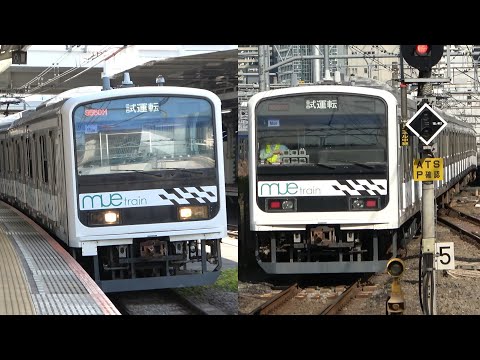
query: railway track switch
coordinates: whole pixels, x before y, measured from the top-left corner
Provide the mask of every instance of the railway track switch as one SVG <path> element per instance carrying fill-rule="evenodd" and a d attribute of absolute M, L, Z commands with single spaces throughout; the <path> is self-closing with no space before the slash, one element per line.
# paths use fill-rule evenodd
<path fill-rule="evenodd" d="M 387 311 L 388 315 L 402 315 L 405 309 L 405 302 L 399 279 L 403 273 L 405 268 L 404 262 L 400 259 L 396 258 L 392 258 L 387 264 L 387 271 L 389 275 L 393 277 L 393 279 L 390 296 L 387 302 Z"/>

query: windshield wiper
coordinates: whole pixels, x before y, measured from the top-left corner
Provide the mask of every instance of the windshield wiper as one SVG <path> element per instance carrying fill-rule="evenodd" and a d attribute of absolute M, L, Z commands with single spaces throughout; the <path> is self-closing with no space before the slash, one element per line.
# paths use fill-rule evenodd
<path fill-rule="evenodd" d="M 343 163 L 352 164 L 369 169 L 373 169 L 375 167 L 361 163 L 353 161 L 349 161 L 336 159 L 329 159 L 329 161 L 335 161 Z"/>
<path fill-rule="evenodd" d="M 163 168 L 160 170 L 177 170 L 187 172 L 198 174 L 203 174 L 203 171 L 199 170 L 194 170 L 183 168 Z"/>
<path fill-rule="evenodd" d="M 142 170 L 126 169 L 121 170 L 117 169 L 110 169 L 110 172 L 135 172 L 137 173 L 149 175 L 157 177 L 162 177 L 162 176 L 157 174 L 146 172 Z"/>
<path fill-rule="evenodd" d="M 127 169 L 121 169 L 123 170 L 117 169 L 110 169 L 111 172 L 135 172 L 137 173 L 149 175 L 157 177 L 163 177 L 162 175 L 145 171 L 141 170 Z M 165 170 L 178 170 L 191 173 L 198 174 L 202 174 L 204 173 L 200 171 L 196 171 L 182 168 L 164 168 L 166 169 L 161 169 L 162 171 Z"/>
<path fill-rule="evenodd" d="M 335 167 L 328 165 L 327 165 L 323 163 L 316 163 L 317 166 L 321 166 L 329 169 L 333 169 L 334 171 Z"/>

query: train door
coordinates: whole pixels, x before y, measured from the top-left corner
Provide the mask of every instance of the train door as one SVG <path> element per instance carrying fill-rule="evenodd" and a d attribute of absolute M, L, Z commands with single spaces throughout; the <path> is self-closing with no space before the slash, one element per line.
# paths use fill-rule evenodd
<path fill-rule="evenodd" d="M 57 226 L 58 217 L 57 194 L 57 167 L 56 156 L 57 150 L 56 137 L 58 130 L 51 130 L 48 132 L 47 145 L 48 162 L 50 165 L 48 170 L 50 174 L 48 179 L 50 179 L 48 189 L 49 207 L 51 211 L 48 213 L 52 228 L 55 229 Z"/>
<path fill-rule="evenodd" d="M 23 137 L 16 137 L 14 140 L 14 150 L 15 172 L 15 187 L 17 203 L 21 208 L 24 208 L 25 200 L 25 189 L 23 175 L 23 148 L 22 144 L 23 140 Z"/>
<path fill-rule="evenodd" d="M 67 235 L 68 231 L 67 220 L 66 185 L 64 148 L 64 144 L 62 132 L 62 118 L 59 114 L 58 122 L 60 125 L 58 129 L 54 133 L 54 150 L 55 174 L 55 183 L 54 187 L 56 196 L 55 201 L 56 201 L 55 206 L 57 210 L 57 225 L 55 231 L 59 238 L 68 244 L 68 240 Z"/>
<path fill-rule="evenodd" d="M 0 195 L 2 199 L 5 193 L 5 153 L 4 142 L 2 139 L 0 142 Z"/>

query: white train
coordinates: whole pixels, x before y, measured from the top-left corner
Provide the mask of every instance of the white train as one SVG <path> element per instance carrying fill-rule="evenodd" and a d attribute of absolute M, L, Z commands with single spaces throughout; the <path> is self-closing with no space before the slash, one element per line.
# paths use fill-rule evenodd
<path fill-rule="evenodd" d="M 227 233 L 221 111 L 220 98 L 205 89 L 166 87 L 132 87 L 101 91 L 97 89 L 67 95 L 61 100 L 18 115 L 0 125 L 0 197 L 33 218 L 72 250 L 73 255 L 93 258 L 92 275 L 105 292 L 137 290 L 198 285 L 213 283 L 219 275 L 221 266 L 220 241 Z"/>
<path fill-rule="evenodd" d="M 249 201 L 251 244 L 247 244 L 255 253 L 256 261 L 265 272 L 275 274 L 314 273 L 354 273 L 383 271 L 389 258 L 416 232 L 419 224 L 422 189 L 421 182 L 414 182 L 412 178 L 413 158 L 419 158 L 418 139 L 411 135 L 410 146 L 401 146 L 400 95 L 389 87 L 369 82 L 367 86 L 325 85 L 288 88 L 258 93 L 249 100 Z M 477 163 L 475 132 L 471 126 L 442 112 L 437 111 L 449 124 L 435 140 L 437 149 L 436 156 L 444 159 L 444 181 L 435 181 L 436 195 L 444 202 L 462 184 L 474 179 Z M 416 102 L 408 100 L 408 113 L 410 118 L 416 111 Z"/>

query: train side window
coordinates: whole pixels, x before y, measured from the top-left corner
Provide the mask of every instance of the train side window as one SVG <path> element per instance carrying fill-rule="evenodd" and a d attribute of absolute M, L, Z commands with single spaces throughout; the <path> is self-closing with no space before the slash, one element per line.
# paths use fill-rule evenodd
<path fill-rule="evenodd" d="M 14 171 L 14 166 L 13 153 L 14 147 L 13 142 L 13 138 L 10 142 L 9 147 L 9 151 L 8 155 L 9 159 L 9 173 L 13 173 Z"/>
<path fill-rule="evenodd" d="M 3 145 L 3 141 L 0 141 L 0 150 L 2 153 L 2 155 L 0 155 L 0 173 L 3 174 L 4 170 L 4 159 L 3 155 L 4 151 Z"/>
<path fill-rule="evenodd" d="M 42 175 L 42 179 L 46 185 L 48 182 L 48 165 L 47 150 L 47 146 L 44 135 L 39 136 L 40 144 L 40 160 L 42 171 L 41 169 Z"/>
<path fill-rule="evenodd" d="M 32 164 L 32 156 L 30 140 L 28 137 L 26 140 L 26 158 L 27 164 L 26 171 L 26 175 L 28 178 L 32 178 L 33 177 Z"/>
<path fill-rule="evenodd" d="M 36 177 L 39 182 L 42 181 L 43 177 L 42 172 L 42 167 L 41 165 L 42 161 L 40 147 L 40 142 L 42 138 L 40 135 L 36 140 L 35 138 L 35 162 L 37 163 L 36 167 L 37 167 Z"/>
<path fill-rule="evenodd" d="M 4 156 L 5 174 L 8 175 L 9 166 L 8 163 L 8 150 L 9 152 L 8 145 L 8 140 L 6 140 L 4 146 L 5 152 Z"/>
<path fill-rule="evenodd" d="M 8 173 L 8 141 L 6 141 L 5 144 L 5 152 L 4 156 L 5 160 L 5 171 L 7 175 Z"/>
<path fill-rule="evenodd" d="M 52 166 L 51 165 L 52 185 L 52 190 L 54 190 L 53 186 L 57 185 L 56 184 L 56 155 L 55 138 L 55 134 L 51 131 L 49 131 L 49 134 L 51 146 L 51 154 L 50 158 Z"/>
<path fill-rule="evenodd" d="M 7 155 L 8 151 L 7 146 L 7 142 L 6 140 L 3 144 L 2 149 L 2 155 L 1 155 L 3 160 L 4 176 L 6 176 L 7 172 Z"/>
<path fill-rule="evenodd" d="M 459 155 L 457 154 L 461 151 L 459 151 L 458 140 L 458 133 L 459 132 L 455 131 L 455 145 L 454 152 L 455 150 L 455 155 Z"/>
<path fill-rule="evenodd" d="M 449 157 L 452 158 L 453 154 L 453 134 L 452 130 L 449 134 Z M 452 161 L 451 159 L 450 162 Z"/>
<path fill-rule="evenodd" d="M 42 148 L 43 136 L 39 135 L 37 140 L 35 144 L 36 152 L 36 157 L 35 157 L 37 169 L 37 173 L 36 173 L 38 181 L 43 181 L 43 175 L 42 156 Z"/>
<path fill-rule="evenodd" d="M 441 134 L 439 134 L 437 142 L 437 149 L 438 149 L 437 153 L 438 157 L 441 157 L 441 152 L 442 142 L 442 138 Z"/>
<path fill-rule="evenodd" d="M 37 136 L 34 134 L 33 134 L 31 147 L 32 153 L 32 179 L 40 179 L 38 173 L 38 169 L 37 150 Z"/>
<path fill-rule="evenodd" d="M 16 142 L 16 173 L 19 175 L 21 175 L 21 170 L 22 156 L 21 151 L 20 142 L 18 139 Z"/>

